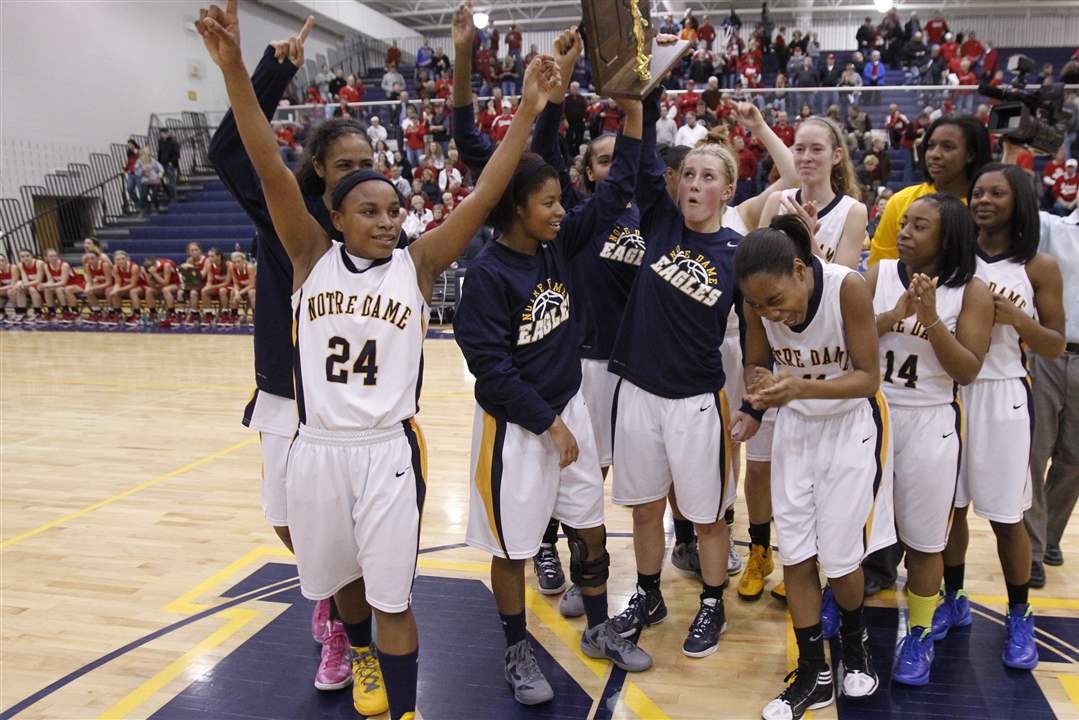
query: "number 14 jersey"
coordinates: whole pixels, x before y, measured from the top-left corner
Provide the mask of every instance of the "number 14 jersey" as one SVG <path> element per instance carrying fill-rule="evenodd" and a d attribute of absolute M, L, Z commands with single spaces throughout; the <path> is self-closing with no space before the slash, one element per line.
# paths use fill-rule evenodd
<path fill-rule="evenodd" d="M 880 339 L 882 388 L 889 405 L 921 407 L 950 404 L 955 397 L 955 382 L 943 367 L 929 341 L 927 328 L 919 321 L 914 313 L 894 324 Z M 910 272 L 900 260 L 880 260 L 873 303 L 875 314 L 879 315 L 892 310 L 910 284 Z M 936 290 L 936 312 L 943 325 L 954 334 L 962 307 L 965 286 L 957 287 L 938 286 Z"/>
<path fill-rule="evenodd" d="M 292 295 L 295 391 L 300 422 L 308 427 L 338 431 L 359 431 L 394 427 L 417 413 L 422 372 L 422 346 L 430 313 L 419 286 L 415 267 L 408 249 L 396 249 L 390 257 L 376 260 L 365 268 L 347 253 L 342 243 L 333 242 L 331 248 L 318 260 L 300 289 Z"/>

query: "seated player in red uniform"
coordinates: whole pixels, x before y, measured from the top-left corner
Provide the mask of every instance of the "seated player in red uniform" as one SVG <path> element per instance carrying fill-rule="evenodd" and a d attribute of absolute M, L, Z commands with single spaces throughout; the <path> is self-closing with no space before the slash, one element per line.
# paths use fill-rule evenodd
<path fill-rule="evenodd" d="M 46 252 L 45 270 L 46 276 L 41 286 L 44 291 L 46 304 L 62 324 L 72 324 L 76 319 L 79 302 L 79 297 L 83 292 L 85 285 L 84 278 L 59 256 L 57 250 L 49 248 Z"/>
<path fill-rule="evenodd" d="M 160 327 L 165 328 L 171 327 L 176 319 L 176 299 L 180 289 L 180 277 L 175 262 L 167 258 L 160 257 L 155 259 L 147 258 L 143 263 L 143 269 L 141 275 L 141 284 L 147 295 L 147 303 L 150 308 L 151 317 L 156 320 L 156 305 L 159 298 L 164 302 L 164 313 L 160 321 Z"/>
<path fill-rule="evenodd" d="M 86 282 L 84 292 L 86 302 L 90 309 L 90 314 L 86 321 L 92 324 L 99 323 L 104 319 L 101 310 L 101 305 L 107 301 L 109 291 L 114 284 L 112 264 L 107 255 L 88 239 L 87 242 L 91 244 L 83 256 L 82 267 Z"/>
<path fill-rule="evenodd" d="M 181 280 L 181 298 L 187 301 L 189 312 L 184 324 L 188 326 L 194 326 L 200 322 L 199 309 L 199 300 L 201 296 L 201 291 L 206 282 L 206 272 L 207 258 L 202 252 L 200 245 L 196 242 L 189 242 L 186 249 L 187 259 L 179 269 Z"/>
<path fill-rule="evenodd" d="M 214 299 L 219 300 L 219 312 L 217 316 L 217 324 L 223 326 L 231 325 L 228 310 L 230 306 L 231 288 L 229 275 L 231 263 L 225 260 L 221 252 L 216 248 L 210 248 L 205 273 L 206 282 L 201 291 L 201 298 L 203 309 L 204 323 L 209 324 L 212 320 L 212 304 Z"/>
<path fill-rule="evenodd" d="M 138 326 L 141 322 L 141 304 L 146 291 L 140 285 L 141 271 L 140 267 L 131 261 L 128 253 L 122 250 L 117 250 L 113 256 L 113 284 L 107 295 L 111 307 L 108 324 L 124 323 L 129 326 Z M 125 298 L 130 299 L 132 311 L 125 321 L 122 310 L 122 303 Z"/>
<path fill-rule="evenodd" d="M 18 266 L 10 263 L 6 255 L 0 254 L 0 313 L 5 324 L 17 324 L 25 320 L 25 294 L 20 285 L 20 275 Z M 9 317 L 7 310 L 8 306 L 14 308 L 14 314 Z"/>
<path fill-rule="evenodd" d="M 231 253 L 231 269 L 230 273 L 232 305 L 231 310 L 234 322 L 239 323 L 239 317 L 238 310 L 241 299 L 246 300 L 248 311 L 248 323 L 253 322 L 256 294 L 255 281 L 257 269 L 255 265 L 247 262 L 246 256 L 240 251 Z"/>
<path fill-rule="evenodd" d="M 20 276 L 20 289 L 26 293 L 35 312 L 35 320 L 41 320 L 42 304 L 42 294 L 40 287 L 45 278 L 45 262 L 37 258 L 28 250 L 20 250 L 18 268 Z"/>

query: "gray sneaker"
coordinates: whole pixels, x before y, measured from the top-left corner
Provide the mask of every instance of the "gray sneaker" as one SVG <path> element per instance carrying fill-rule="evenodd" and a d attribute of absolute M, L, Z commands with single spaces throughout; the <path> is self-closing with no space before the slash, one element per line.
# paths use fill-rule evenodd
<path fill-rule="evenodd" d="M 528 638 L 506 649 L 505 656 L 505 678 L 513 690 L 516 701 L 525 705 L 534 705 L 552 700 L 554 696 L 553 690 L 544 676 L 539 666 Z"/>
<path fill-rule="evenodd" d="M 585 610 L 582 596 L 579 588 L 575 584 L 571 584 L 562 596 L 559 603 L 559 610 L 562 617 L 571 618 L 579 617 L 585 614 Z"/>
<path fill-rule="evenodd" d="M 700 566 L 699 553 L 697 544 L 695 541 L 691 543 L 680 543 L 675 545 L 671 553 L 671 564 L 675 567 L 683 571 L 700 575 L 701 571 Z"/>
<path fill-rule="evenodd" d="M 609 620 L 599 625 L 585 630 L 582 634 L 580 645 L 582 652 L 587 656 L 598 659 L 608 659 L 616 666 L 627 672 L 641 672 L 651 667 L 652 663 L 651 657 L 634 643 L 620 636 L 613 628 Z"/>
<path fill-rule="evenodd" d="M 729 541 L 728 561 L 727 570 L 728 576 L 735 576 L 742 572 L 744 565 L 744 561 L 735 544 L 732 535 Z"/>

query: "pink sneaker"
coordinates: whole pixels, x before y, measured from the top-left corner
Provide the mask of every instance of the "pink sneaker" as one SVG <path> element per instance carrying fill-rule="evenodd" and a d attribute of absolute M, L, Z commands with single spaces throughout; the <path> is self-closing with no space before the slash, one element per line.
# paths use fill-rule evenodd
<path fill-rule="evenodd" d="M 320 690 L 335 690 L 347 687 L 353 682 L 352 669 L 352 653 L 348 637 L 343 625 L 339 620 L 328 623 L 329 631 L 323 643 L 320 664 L 314 680 L 315 687 Z"/>
<path fill-rule="evenodd" d="M 311 620 L 311 631 L 314 641 L 319 644 L 323 644 L 330 631 L 330 598 L 316 601 Z"/>

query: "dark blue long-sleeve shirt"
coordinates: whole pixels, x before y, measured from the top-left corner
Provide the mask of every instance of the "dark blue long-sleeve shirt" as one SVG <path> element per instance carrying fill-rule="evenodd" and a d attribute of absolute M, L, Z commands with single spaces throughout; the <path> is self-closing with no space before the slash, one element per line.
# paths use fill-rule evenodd
<path fill-rule="evenodd" d="M 642 139 L 641 167 L 636 196 L 641 212 L 641 229 L 646 245 L 642 265 L 631 293 L 610 359 L 609 370 L 653 394 L 674 399 L 719 391 L 725 383 L 720 347 L 724 339 L 728 316 L 736 300 L 732 258 L 742 235 L 725 228 L 713 233 L 696 233 L 685 226 L 683 215 L 667 191 L 663 163 L 656 152 L 654 119 L 646 114 Z"/>
<path fill-rule="evenodd" d="M 580 332 L 581 356 L 588 359 L 609 360 L 632 286 L 644 254 L 644 243 L 640 230 L 640 218 L 636 201 L 630 200 L 611 226 L 597 226 L 582 252 L 575 257 L 571 267 L 571 283 L 576 305 L 575 323 Z M 558 132 L 562 109 L 562 104 L 549 103 L 537 120 L 532 139 L 532 150 L 557 169 L 562 183 L 562 203 L 568 210 L 586 200 L 570 182 L 568 168 L 559 145 Z"/>
<path fill-rule="evenodd" d="M 571 321 L 571 306 L 570 261 L 587 246 L 598 227 L 610 227 L 633 195 L 639 161 L 640 141 L 622 136 L 617 140 L 615 162 L 608 177 L 597 189 L 591 199 L 566 214 L 554 243 L 541 243 L 534 255 L 522 254 L 500 243 L 489 243 L 470 264 L 461 299 L 454 321 L 455 337 L 476 380 L 475 393 L 478 404 L 489 414 L 526 428 L 536 434 L 544 433 L 581 385 L 579 341 Z"/>
<path fill-rule="evenodd" d="M 223 118 L 211 141 L 208 151 L 209 158 L 221 180 L 242 207 L 258 231 L 256 290 L 259 302 L 255 317 L 254 338 L 256 384 L 260 390 L 284 397 L 293 398 L 293 376 L 291 342 L 292 319 L 291 306 L 292 282 L 292 264 L 273 226 L 257 174 L 242 143 L 231 108 Z M 262 111 L 269 120 L 298 68 L 291 62 L 276 62 L 273 47 L 268 46 L 251 79 Z M 308 210 L 330 235 L 334 232 L 329 214 L 321 197 L 304 197 Z"/>
<path fill-rule="evenodd" d="M 469 168 L 474 182 L 478 179 L 489 158 L 494 152 L 495 144 L 491 138 L 480 131 L 476 125 L 473 105 L 470 101 L 467 105 L 452 108 L 451 132 L 460 158 Z"/>

